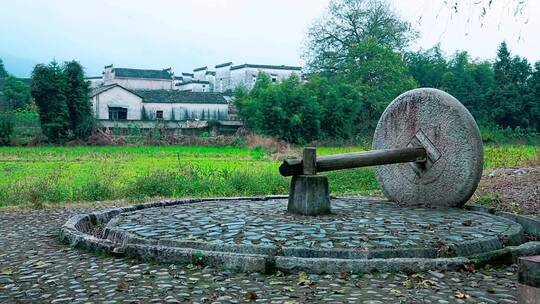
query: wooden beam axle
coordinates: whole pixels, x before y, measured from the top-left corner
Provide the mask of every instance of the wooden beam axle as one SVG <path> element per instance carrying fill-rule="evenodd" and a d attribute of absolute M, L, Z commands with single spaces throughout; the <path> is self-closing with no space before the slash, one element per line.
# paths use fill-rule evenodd
<path fill-rule="evenodd" d="M 407 147 L 409 148 L 390 149 L 376 150 L 364 152 L 358 152 L 325 156 L 317 157 L 315 164 L 315 170 L 314 174 L 321 172 L 362 167 L 411 162 L 417 162 L 421 163 L 426 161 L 427 154 L 425 149 L 421 147 Z M 303 160 L 299 159 L 288 159 L 283 162 L 279 168 L 280 174 L 284 176 L 302 175 L 313 171 L 309 164 L 307 172 L 304 169 Z M 310 156 L 316 154 L 310 151 Z M 310 162 L 312 161 L 310 157 Z"/>

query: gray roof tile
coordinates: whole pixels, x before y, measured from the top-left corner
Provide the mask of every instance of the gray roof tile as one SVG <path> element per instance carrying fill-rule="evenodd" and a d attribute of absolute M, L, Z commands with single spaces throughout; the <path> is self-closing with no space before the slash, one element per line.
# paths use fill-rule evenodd
<path fill-rule="evenodd" d="M 169 69 L 163 70 L 149 70 L 143 69 L 121 68 L 113 68 L 116 77 L 135 78 L 158 79 L 163 79 L 170 80 L 172 76 Z"/>

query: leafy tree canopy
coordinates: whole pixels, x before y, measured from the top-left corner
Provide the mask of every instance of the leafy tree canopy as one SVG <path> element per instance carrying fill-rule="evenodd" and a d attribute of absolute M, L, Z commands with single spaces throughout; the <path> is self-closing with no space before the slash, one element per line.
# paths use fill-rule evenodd
<path fill-rule="evenodd" d="M 8 76 L 8 74 L 4 66 L 2 59 L 0 59 L 0 78 L 4 78 Z"/>
<path fill-rule="evenodd" d="M 31 101 L 30 86 L 12 76 L 7 76 L 4 81 L 4 87 L 3 91 L 4 97 L 4 101 L 7 107 L 11 109 L 22 109 L 32 102 Z"/>
<path fill-rule="evenodd" d="M 307 44 L 305 54 L 308 64 L 308 68 L 313 71 L 337 72 L 343 70 L 343 65 L 356 55 L 350 51 L 357 45 L 369 38 L 374 39 L 380 44 L 393 50 L 400 50 L 404 48 L 417 37 L 417 33 L 412 29 L 408 23 L 400 19 L 385 0 L 334 0 L 330 3 L 327 13 L 313 24 L 308 31 Z"/>

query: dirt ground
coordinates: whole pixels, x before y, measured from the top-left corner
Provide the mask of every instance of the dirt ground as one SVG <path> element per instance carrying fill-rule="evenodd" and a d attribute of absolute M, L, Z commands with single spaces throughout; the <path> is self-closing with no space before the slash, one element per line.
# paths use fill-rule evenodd
<path fill-rule="evenodd" d="M 540 216 L 540 164 L 534 164 L 533 166 L 514 168 L 497 169 L 484 172 L 481 182 L 475 194 L 471 200 L 478 204 L 493 206 L 500 210 Z"/>

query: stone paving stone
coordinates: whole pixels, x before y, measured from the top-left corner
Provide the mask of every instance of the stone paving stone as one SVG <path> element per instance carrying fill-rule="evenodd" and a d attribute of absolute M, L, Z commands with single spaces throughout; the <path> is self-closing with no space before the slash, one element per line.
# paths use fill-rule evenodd
<path fill-rule="evenodd" d="M 156 264 L 92 253 L 70 248 L 57 240 L 58 229 L 71 215 L 90 211 L 79 209 L 49 209 L 37 211 L 11 212 L 0 211 L 0 303 L 224 303 L 246 303 L 244 296 L 248 291 L 257 294 L 256 303 L 455 303 L 516 303 L 516 266 L 491 269 L 483 269 L 473 273 L 460 271 L 411 274 L 398 273 L 315 275 L 307 274 L 312 285 L 298 286 L 299 274 L 286 274 L 234 273 L 208 267 L 202 268 L 190 265 L 170 265 Z M 462 300 L 454 297 L 458 290 L 470 297 Z M 331 233 L 329 229 L 324 228 L 327 234 Z"/>
<path fill-rule="evenodd" d="M 398 206 L 394 204 L 375 201 L 352 199 L 336 199 L 332 201 L 332 215 L 313 217 L 309 217 L 287 214 L 287 200 L 277 200 L 258 201 L 240 200 L 224 207 L 224 203 L 208 201 L 162 208 L 151 208 L 118 215 L 115 222 L 108 225 L 109 228 L 141 237 L 159 240 L 192 240 L 210 243 L 218 243 L 260 245 L 274 245 L 282 247 L 306 247 L 327 249 L 354 248 L 370 249 L 419 247 L 440 248 L 442 244 L 458 244 L 462 242 L 498 237 L 508 231 L 512 224 L 491 216 L 455 208 L 443 209 Z"/>

